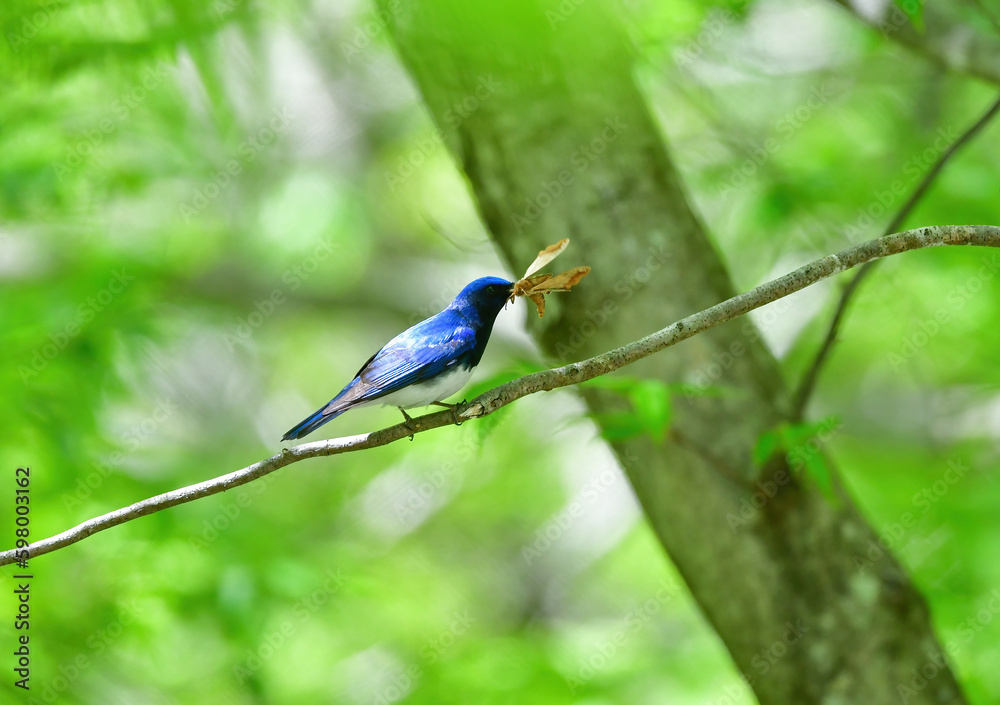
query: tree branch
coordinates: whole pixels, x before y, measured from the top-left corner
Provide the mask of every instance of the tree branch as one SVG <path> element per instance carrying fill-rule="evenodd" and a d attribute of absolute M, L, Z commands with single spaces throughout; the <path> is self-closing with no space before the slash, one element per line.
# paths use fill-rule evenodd
<path fill-rule="evenodd" d="M 792 420 L 801 421 L 804 415 L 806 407 L 813 393 L 821 371 L 837 338 L 842 321 L 849 303 L 859 286 L 878 261 L 871 261 L 863 265 L 844 288 L 825 337 L 816 356 L 803 378 L 793 398 Z M 939 158 L 927 173 L 914 191 L 883 231 L 883 237 L 898 230 L 909 216 L 953 155 L 987 125 L 1000 110 L 1000 98 L 999 96 L 983 115 L 960 136 Z"/>
<path fill-rule="evenodd" d="M 457 415 L 465 420 L 486 416 L 524 396 L 576 384 L 614 371 L 720 324 L 803 289 L 818 281 L 861 264 L 906 251 L 940 245 L 971 245 L 1000 247 L 1000 226 L 931 226 L 891 235 L 854 246 L 815 261 L 779 278 L 680 320 L 646 337 L 585 360 L 522 377 L 488 391 L 457 408 Z M 244 485 L 290 464 L 309 458 L 334 455 L 381 446 L 409 436 L 453 423 L 452 411 L 448 410 L 413 418 L 409 425 L 400 424 L 370 433 L 298 445 L 240 470 L 196 484 L 155 496 L 84 522 L 66 531 L 18 549 L 0 552 L 0 565 L 6 565 L 43 555 L 75 543 L 93 534 L 155 512 Z"/>
<path fill-rule="evenodd" d="M 832 0 L 865 24 L 877 30 L 886 38 L 891 38 L 947 70 L 975 77 L 985 81 L 1000 85 L 1000 45 L 996 38 L 978 32 L 967 23 L 955 20 L 946 10 L 931 3 L 924 3 L 924 31 L 917 31 L 903 11 L 893 3 L 887 3 L 880 17 L 873 19 L 866 17 L 851 0 Z"/>

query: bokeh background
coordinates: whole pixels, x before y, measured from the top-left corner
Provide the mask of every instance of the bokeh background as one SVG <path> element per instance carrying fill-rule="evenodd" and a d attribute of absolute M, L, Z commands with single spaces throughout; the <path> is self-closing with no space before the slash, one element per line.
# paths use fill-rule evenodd
<path fill-rule="evenodd" d="M 440 309 L 472 278 L 489 274 L 517 277 L 497 257 L 463 180 L 390 44 L 391 11 L 360 2 L 253 0 L 49 3 L 4 2 L 0 123 L 0 420 L 0 537 L 13 544 L 14 468 L 31 466 L 32 535 L 37 539 L 151 495 L 234 470 L 278 451 L 280 434 L 333 395 L 373 351 L 403 328 Z M 646 525 L 630 489 L 571 389 L 525 399 L 486 422 L 465 424 L 371 451 L 298 463 L 250 486 L 137 520 L 32 562 L 32 692 L 13 688 L 13 581 L 0 588 L 1 691 L 5 700 L 71 703 L 296 703 L 301 702 L 750 703 L 754 698 Z M 717 4 L 622 2 L 619 11 L 634 37 L 636 72 L 691 195 L 741 290 L 880 232 L 936 159 L 996 99 L 997 85 L 942 68 L 829 2 L 761 0 Z M 821 441 L 882 539 L 901 559 L 930 603 L 936 630 L 972 703 L 1000 700 L 1000 515 L 998 505 L 1000 262 L 992 252 L 962 249 L 907 253 L 882 264 L 857 299 L 818 391 L 812 420 L 826 419 Z M 989 126 L 948 165 L 906 224 L 1000 223 L 1000 127 Z M 818 348 L 839 287 L 829 281 L 754 314 L 792 383 Z M 474 384 L 478 389 L 546 364 L 524 331 L 532 312 L 520 301 L 503 313 Z M 364 432 L 398 421 L 398 411 L 375 408 L 355 411 L 323 428 L 316 438 Z M 998 39 L 1000 9 L 972 0 L 952 10 L 969 31 Z M 571 247 L 558 264 L 600 266 Z M 650 310 L 650 332 L 669 323 Z"/>

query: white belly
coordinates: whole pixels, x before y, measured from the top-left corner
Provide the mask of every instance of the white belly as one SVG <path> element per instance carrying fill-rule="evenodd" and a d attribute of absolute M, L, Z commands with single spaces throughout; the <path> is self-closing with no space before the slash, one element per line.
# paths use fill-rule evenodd
<path fill-rule="evenodd" d="M 445 400 L 459 391 L 466 385 L 475 370 L 458 365 L 454 369 L 427 382 L 414 384 L 380 398 L 372 402 L 406 409 L 427 406 L 433 402 Z"/>

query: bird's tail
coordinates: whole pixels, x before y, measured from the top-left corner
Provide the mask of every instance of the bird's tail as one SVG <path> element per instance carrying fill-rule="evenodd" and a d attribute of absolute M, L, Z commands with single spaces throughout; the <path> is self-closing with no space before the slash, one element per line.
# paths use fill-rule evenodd
<path fill-rule="evenodd" d="M 283 441 L 300 439 L 312 432 L 321 426 L 345 412 L 348 408 L 343 408 L 333 411 L 326 411 L 331 404 L 327 404 L 284 434 L 281 440 Z"/>

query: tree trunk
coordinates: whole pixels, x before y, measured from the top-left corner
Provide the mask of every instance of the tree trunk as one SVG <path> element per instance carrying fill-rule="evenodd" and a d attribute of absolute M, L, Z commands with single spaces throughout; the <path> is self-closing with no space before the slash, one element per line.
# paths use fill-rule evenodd
<path fill-rule="evenodd" d="M 382 0 L 398 49 L 474 191 L 483 219 L 515 271 L 532 260 L 539 248 L 566 236 L 574 243 L 559 265 L 592 264 L 593 272 L 567 297 L 553 302 L 536 334 L 545 351 L 567 361 L 587 357 L 629 341 L 730 296 L 734 291 L 722 262 L 688 204 L 658 128 L 634 82 L 630 44 L 612 12 L 599 0 L 582 2 L 430 0 L 410 3 Z M 788 396 L 776 363 L 747 319 L 729 323 L 633 366 L 628 374 L 678 383 L 727 387 L 725 394 L 675 397 L 674 425 L 664 445 L 642 436 L 613 444 L 652 526 L 761 703 L 943 703 L 965 702 L 931 629 L 925 602 L 893 556 L 871 550 L 878 538 L 839 486 L 833 503 L 776 455 L 760 470 L 750 456 L 759 435 L 788 417 Z M 593 412 L 608 412 L 623 402 L 610 394 L 591 389 L 583 394 Z"/>

